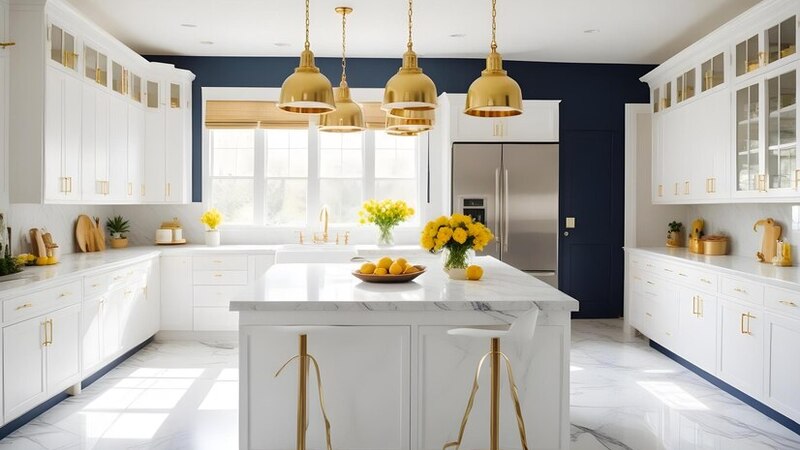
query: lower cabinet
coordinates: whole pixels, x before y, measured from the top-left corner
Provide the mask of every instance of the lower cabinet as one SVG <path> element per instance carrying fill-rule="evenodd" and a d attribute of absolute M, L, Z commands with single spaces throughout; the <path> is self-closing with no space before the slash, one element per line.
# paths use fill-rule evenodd
<path fill-rule="evenodd" d="M 401 450 L 410 448 L 408 418 L 410 414 L 410 326 L 351 326 L 347 327 L 313 327 L 303 330 L 308 336 L 308 350 L 318 361 L 321 371 L 325 404 L 330 418 L 341 418 L 332 425 L 331 435 L 333 444 L 342 449 Z M 240 330 L 243 355 L 259 355 L 248 359 L 241 368 L 241 382 L 251 401 L 244 412 L 250 425 L 247 435 L 240 437 L 241 447 L 268 450 L 284 450 L 295 446 L 298 364 L 294 360 L 279 377 L 272 377 L 280 367 L 297 353 L 299 331 L 288 327 L 262 326 L 247 326 Z M 318 401 L 316 377 L 312 366 L 309 377 L 308 404 L 309 412 L 307 442 L 308 448 L 325 448 L 324 429 Z"/>
<path fill-rule="evenodd" d="M 161 285 L 160 289 L 161 303 L 161 329 L 168 330 L 188 331 L 193 329 L 192 275 L 191 257 L 161 257 Z"/>
<path fill-rule="evenodd" d="M 31 409 L 49 397 L 78 382 L 81 376 L 79 363 L 80 341 L 80 305 L 76 304 L 51 313 L 30 319 L 3 328 L 3 380 L 5 420 L 10 421 Z"/>
<path fill-rule="evenodd" d="M 798 389 L 798 376 L 800 369 L 800 320 L 787 318 L 768 312 L 765 317 L 764 348 L 766 357 L 765 370 L 764 398 L 766 403 L 778 411 L 796 421 L 800 422 L 800 389 Z"/>
<path fill-rule="evenodd" d="M 679 315 L 678 322 L 678 353 L 686 360 L 705 371 L 714 375 L 716 371 L 717 332 L 716 328 L 717 318 L 717 297 L 691 288 L 682 287 L 679 289 L 678 304 Z"/>
<path fill-rule="evenodd" d="M 719 370 L 718 375 L 727 383 L 757 398 L 761 396 L 764 377 L 763 365 L 764 343 L 764 319 L 762 310 L 749 304 L 725 299 L 721 299 L 720 304 L 720 317 Z"/>

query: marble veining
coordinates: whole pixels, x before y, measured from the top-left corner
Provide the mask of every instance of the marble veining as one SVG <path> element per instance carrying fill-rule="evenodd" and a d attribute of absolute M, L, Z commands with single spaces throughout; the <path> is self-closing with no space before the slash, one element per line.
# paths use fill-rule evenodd
<path fill-rule="evenodd" d="M 503 314 L 528 310 L 537 307 L 542 310 L 574 311 L 578 309 L 578 301 L 543 282 L 491 257 L 478 257 L 475 262 L 484 268 L 484 278 L 478 282 L 451 279 L 433 263 L 425 273 L 411 282 L 393 284 L 361 282 L 351 274 L 361 264 L 278 264 L 270 268 L 266 274 L 246 289 L 231 302 L 231 311 L 477 311 Z"/>
<path fill-rule="evenodd" d="M 571 378 L 571 450 L 737 450 L 800 449 L 800 437 L 652 349 L 640 338 L 627 338 L 621 320 L 573 320 L 572 327 Z M 75 397 L 66 400 L 0 441 L 0 449 L 19 450 L 73 449 L 78 450 L 115 449 L 236 449 L 238 441 L 238 417 L 236 393 L 238 388 L 238 360 L 236 342 L 157 341 L 140 351 Z"/>

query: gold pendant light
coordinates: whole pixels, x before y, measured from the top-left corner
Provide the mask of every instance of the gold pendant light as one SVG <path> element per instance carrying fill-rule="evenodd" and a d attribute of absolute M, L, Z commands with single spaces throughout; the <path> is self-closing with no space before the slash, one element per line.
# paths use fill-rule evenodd
<path fill-rule="evenodd" d="M 310 49 L 309 34 L 309 0 L 305 0 L 305 42 L 304 49 L 301 53 L 299 66 L 295 69 L 294 73 L 285 79 L 282 86 L 279 101 L 277 107 L 288 112 L 302 114 L 325 114 L 335 110 L 334 96 L 330 81 L 320 71 L 314 64 L 314 56 Z"/>
<path fill-rule="evenodd" d="M 319 130 L 322 132 L 358 132 L 365 129 L 363 116 L 363 112 L 358 104 L 352 101 L 348 85 L 346 79 L 346 15 L 354 10 L 349 7 L 338 7 L 334 10 L 342 16 L 342 72 L 341 81 L 339 86 L 335 93 L 336 110 L 330 113 L 321 116 Z"/>
<path fill-rule="evenodd" d="M 481 76 L 472 83 L 468 91 L 464 113 L 472 116 L 485 117 L 506 117 L 520 115 L 523 111 L 521 90 L 519 84 L 507 75 L 506 71 L 502 67 L 502 56 L 497 52 L 496 33 L 496 0 L 492 0 L 492 34 L 491 51 L 486 59 L 486 69 L 481 72 Z"/>
<path fill-rule="evenodd" d="M 434 111 L 404 111 L 404 117 L 394 116 L 387 114 L 385 125 L 386 132 L 391 135 L 400 136 L 414 136 L 424 132 L 430 131 L 433 127 L 434 123 Z"/>
<path fill-rule="evenodd" d="M 408 37 L 407 50 L 403 56 L 403 63 L 397 74 L 388 80 L 385 89 L 382 109 L 391 115 L 403 116 L 404 111 L 428 111 L 436 109 L 437 99 L 437 91 L 434 83 L 422 70 L 418 65 L 418 59 L 416 54 L 413 50 L 412 31 L 413 0 L 408 0 Z"/>

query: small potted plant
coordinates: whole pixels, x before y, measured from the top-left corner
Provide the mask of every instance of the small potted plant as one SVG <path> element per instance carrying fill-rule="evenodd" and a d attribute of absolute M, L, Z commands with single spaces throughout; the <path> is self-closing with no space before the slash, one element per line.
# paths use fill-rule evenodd
<path fill-rule="evenodd" d="M 668 230 L 667 239 L 666 243 L 667 247 L 681 247 L 682 236 L 681 234 L 682 226 L 682 222 L 673 221 L 668 224 Z"/>
<path fill-rule="evenodd" d="M 128 240 L 125 234 L 130 231 L 129 222 L 119 215 L 107 219 L 106 226 L 111 236 L 111 248 L 124 248 L 128 246 Z"/>
<path fill-rule="evenodd" d="M 207 246 L 220 246 L 220 232 L 217 227 L 222 223 L 222 214 L 217 209 L 213 208 L 203 213 L 200 220 L 207 228 L 205 235 L 205 241 Z"/>

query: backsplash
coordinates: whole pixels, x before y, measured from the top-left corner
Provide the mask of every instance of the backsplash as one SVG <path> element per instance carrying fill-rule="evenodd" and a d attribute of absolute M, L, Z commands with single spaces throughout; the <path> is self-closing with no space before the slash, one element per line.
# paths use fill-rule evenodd
<path fill-rule="evenodd" d="M 28 230 L 32 228 L 44 228 L 51 233 L 59 248 L 61 254 L 68 254 L 77 251 L 75 240 L 75 223 L 79 214 L 85 214 L 91 217 L 98 216 L 101 220 L 101 224 L 105 223 L 106 218 L 113 214 L 113 206 L 61 205 L 21 204 L 11 204 L 7 218 L 7 223 L 12 229 L 12 250 L 15 254 L 31 252 L 28 236 Z"/>
<path fill-rule="evenodd" d="M 788 239 L 792 247 L 792 252 L 795 264 L 800 263 L 800 256 L 797 245 L 800 244 L 800 205 L 784 204 L 717 204 L 713 205 L 688 205 L 686 211 L 686 215 L 683 219 L 684 228 L 688 228 L 694 218 L 702 218 L 705 222 L 704 234 L 725 234 L 731 238 L 729 253 L 734 255 L 752 257 L 761 249 L 762 233 L 753 231 L 753 225 L 759 219 L 771 217 L 783 228 L 783 238 Z"/>

